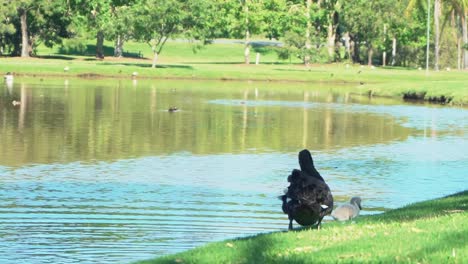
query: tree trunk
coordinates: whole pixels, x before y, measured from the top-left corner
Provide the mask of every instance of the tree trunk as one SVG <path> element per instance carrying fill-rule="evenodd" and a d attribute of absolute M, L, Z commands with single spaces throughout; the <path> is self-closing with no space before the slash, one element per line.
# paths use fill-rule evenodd
<path fill-rule="evenodd" d="M 434 64 L 434 68 L 437 72 L 439 69 L 440 49 L 440 28 L 441 6 L 441 0 L 435 0 L 434 9 L 434 21 L 435 33 L 434 31 L 435 36 L 435 40 L 434 44 L 435 48 L 434 50 L 435 54 L 434 53 L 435 59 Z"/>
<path fill-rule="evenodd" d="M 97 38 L 96 45 L 96 58 L 103 59 L 104 57 L 104 48 L 103 50 L 104 43 L 104 32 L 101 30 L 100 29 L 97 33 L 96 40 Z"/>
<path fill-rule="evenodd" d="M 352 59 L 351 52 L 351 48 L 350 37 L 348 32 L 347 31 L 344 35 L 345 47 L 346 53 L 348 57 L 347 58 L 351 60 Z"/>
<path fill-rule="evenodd" d="M 336 32 L 335 27 L 332 22 L 329 22 L 327 31 L 327 41 L 328 45 L 327 46 L 328 50 L 329 62 L 331 62 L 335 61 L 335 46 Z"/>
<path fill-rule="evenodd" d="M 465 14 L 461 16 L 462 30 L 462 36 L 464 49 L 463 50 L 463 67 L 464 69 L 468 69 L 468 23 L 467 19 L 468 17 L 468 12 L 465 12 Z"/>
<path fill-rule="evenodd" d="M 384 25 L 384 36 L 383 40 L 384 46 L 384 50 L 382 54 L 382 66 L 385 67 L 386 65 L 386 60 L 387 54 L 385 48 L 386 37 L 387 31 L 387 27 L 385 23 Z"/>
<path fill-rule="evenodd" d="M 368 66 L 372 66 L 372 64 L 373 50 L 372 46 L 368 46 Z"/>
<path fill-rule="evenodd" d="M 451 11 L 450 18 L 451 19 L 450 23 L 454 30 L 452 30 L 452 34 L 454 39 L 455 44 L 456 42 L 457 52 L 456 59 L 457 69 L 460 70 L 461 70 L 461 55 L 462 57 L 461 48 L 461 36 L 459 32 L 457 26 L 457 22 L 456 11 L 455 9 Z"/>
<path fill-rule="evenodd" d="M 396 37 L 393 37 L 392 42 L 392 60 L 391 64 L 393 67 L 396 63 L 396 55 L 397 41 Z"/>
<path fill-rule="evenodd" d="M 115 44 L 114 52 L 114 56 L 119 58 L 123 56 L 123 51 L 124 39 L 119 35 L 117 35 L 117 38 Z"/>
<path fill-rule="evenodd" d="M 250 33 L 248 29 L 247 29 L 245 33 L 245 38 L 244 55 L 244 59 L 246 65 L 250 64 Z"/>
<path fill-rule="evenodd" d="M 382 56 L 382 66 L 385 67 L 386 65 L 386 58 L 387 56 L 386 51 L 383 51 Z"/>
<path fill-rule="evenodd" d="M 310 63 L 310 59 L 311 41 L 310 37 L 311 35 L 311 31 L 312 25 L 310 19 L 310 10 L 312 2 L 312 0 L 306 0 L 306 10 L 305 15 L 307 23 L 305 37 L 306 38 L 305 43 L 306 53 L 304 57 L 304 63 L 307 67 Z"/>
<path fill-rule="evenodd" d="M 352 47 L 352 59 L 354 63 L 361 63 L 360 54 L 360 49 L 359 40 L 357 39 L 352 39 L 351 45 Z"/>
<path fill-rule="evenodd" d="M 21 57 L 30 57 L 29 51 L 30 51 L 29 43 L 29 39 L 27 21 L 27 14 L 26 10 L 22 9 L 19 10 L 20 16 L 21 32 L 22 40 L 21 53 Z"/>
<path fill-rule="evenodd" d="M 246 29 L 245 32 L 245 38 L 244 55 L 244 60 L 246 65 L 250 64 L 250 40 L 249 21 L 249 13 L 248 0 L 244 1 L 245 22 Z"/>
<path fill-rule="evenodd" d="M 159 52 L 154 52 L 154 55 L 152 64 L 152 68 L 156 68 L 156 66 L 159 54 L 157 53 Z"/>
<path fill-rule="evenodd" d="M 462 50 L 462 39 L 457 36 L 457 68 L 459 70 L 463 69 L 462 68 L 462 61 L 463 57 Z"/>

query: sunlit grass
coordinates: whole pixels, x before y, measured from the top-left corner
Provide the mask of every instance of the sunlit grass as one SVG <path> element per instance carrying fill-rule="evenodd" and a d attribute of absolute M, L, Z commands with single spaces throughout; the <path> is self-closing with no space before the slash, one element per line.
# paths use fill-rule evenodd
<path fill-rule="evenodd" d="M 321 230 L 302 230 L 290 232 L 279 232 L 258 235 L 253 237 L 222 241 L 184 252 L 138 263 L 142 264 L 155 263 L 465 263 L 468 258 L 468 244 L 465 240 L 468 236 L 468 190 L 448 197 L 414 204 L 378 215 L 358 217 L 354 223 L 326 223 Z"/>

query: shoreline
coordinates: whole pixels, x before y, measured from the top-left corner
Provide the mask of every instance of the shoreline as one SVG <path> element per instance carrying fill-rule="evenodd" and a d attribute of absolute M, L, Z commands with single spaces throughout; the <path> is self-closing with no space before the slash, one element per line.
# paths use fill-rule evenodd
<path fill-rule="evenodd" d="M 191 81 L 252 82 L 290 83 L 307 84 L 328 84 L 345 85 L 351 87 L 351 92 L 372 97 L 383 97 L 400 99 L 406 101 L 425 102 L 444 105 L 468 107 L 468 74 L 464 71 L 438 72 L 431 72 L 430 77 L 421 71 L 405 68 L 375 68 L 359 65 L 348 66 L 348 64 L 314 65 L 308 68 L 303 65 L 293 64 L 272 64 L 246 65 L 239 63 L 227 63 L 209 62 L 205 63 L 189 62 L 162 62 L 156 69 L 151 68 L 146 59 L 127 59 L 97 60 L 75 59 L 71 60 L 34 58 L 29 59 L 17 58 L 2 59 L 0 66 L 0 72 L 11 72 L 14 76 L 29 78 L 69 78 L 94 79 L 178 80 Z"/>
<path fill-rule="evenodd" d="M 135 77 L 119 75 L 97 74 L 98 73 L 87 72 L 89 73 L 71 74 L 34 73 L 13 73 L 13 76 L 25 78 L 38 78 L 43 77 L 47 78 L 51 77 L 66 78 L 73 78 L 89 80 L 103 80 L 107 79 L 132 80 L 152 80 L 195 81 L 208 81 L 231 82 L 267 82 L 280 83 L 323 84 L 354 85 L 359 86 L 362 84 L 345 80 L 312 80 L 278 79 L 263 79 L 259 78 L 255 79 L 249 78 L 229 78 L 225 77 L 217 78 L 173 76 L 164 77 L 160 76 L 141 76 Z M 370 97 L 389 98 L 400 99 L 405 102 L 424 103 L 428 103 L 432 104 L 462 107 L 468 107 L 468 103 L 453 103 L 450 96 L 442 94 L 436 97 L 424 98 L 428 91 L 423 91 L 416 93 L 410 91 L 401 95 L 384 95 L 371 89 L 366 91 L 352 92 L 352 94 L 366 94 Z"/>
<path fill-rule="evenodd" d="M 380 263 L 461 263 L 468 255 L 464 241 L 468 226 L 464 224 L 468 216 L 468 189 L 443 197 L 419 202 L 395 209 L 390 210 L 380 214 L 360 216 L 356 218 L 351 222 L 338 222 L 334 221 L 325 225 L 319 230 L 307 228 L 301 228 L 290 231 L 280 231 L 214 242 L 178 253 L 166 255 L 151 259 L 134 262 L 138 264 L 176 263 L 349 263 L 353 262 Z M 407 244 L 402 240 L 402 236 L 407 241 L 413 241 Z M 449 240 L 441 238 L 449 236 Z M 433 250 L 433 246 L 437 246 L 437 250 Z M 425 247 L 429 250 L 419 250 Z M 450 221 L 450 226 L 445 224 Z"/>

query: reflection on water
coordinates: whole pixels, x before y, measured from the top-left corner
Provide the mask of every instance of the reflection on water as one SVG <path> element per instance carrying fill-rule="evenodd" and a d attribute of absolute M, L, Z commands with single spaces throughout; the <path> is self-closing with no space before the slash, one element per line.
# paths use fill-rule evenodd
<path fill-rule="evenodd" d="M 33 163 L 67 162 L 89 160 L 108 160 L 151 155 L 163 155 L 184 151 L 199 155 L 253 151 L 262 152 L 267 151 L 294 152 L 309 145 L 312 149 L 326 149 L 384 142 L 405 139 L 412 131 L 396 123 L 395 118 L 370 112 L 348 112 L 332 107 L 298 108 L 294 103 L 277 106 L 250 105 L 254 103 L 269 100 L 293 100 L 302 102 L 348 100 L 344 94 L 319 93 L 293 87 L 282 90 L 272 90 L 265 88 L 248 87 L 241 88 L 216 86 L 204 88 L 204 82 L 195 86 L 190 83 L 144 84 L 140 82 L 137 89 L 129 83 L 124 84 L 117 82 L 112 85 L 103 84 L 89 87 L 89 83 L 68 84 L 64 89 L 63 82 L 59 84 L 21 84 L 13 94 L 4 95 L 1 120 L 3 126 L 0 159 L 4 165 L 14 166 Z M 241 100 L 249 102 L 224 105 L 209 103 L 218 99 L 227 100 Z M 175 105 L 181 110 L 176 113 L 168 113 L 167 108 Z M 21 100 L 21 106 L 11 107 L 11 100 Z"/>
<path fill-rule="evenodd" d="M 465 189 L 468 169 L 468 111 L 463 109 L 402 105 L 387 100 L 377 101 L 350 95 L 345 88 L 295 86 L 275 88 L 275 84 L 166 82 L 139 82 L 135 87 L 131 81 L 56 81 L 16 80 L 13 89 L 0 87 L 0 263 L 126 263 L 131 261 L 176 252 L 209 242 L 239 236 L 287 229 L 287 219 L 281 212 L 278 196 L 286 185 L 286 177 L 297 164 L 297 151 L 305 147 L 311 149 L 318 169 L 325 176 L 338 202 L 343 202 L 358 194 L 363 198 L 364 214 L 379 212 L 415 201 L 438 197 Z M 181 110 L 175 113 L 166 112 L 169 106 L 178 106 Z M 12 106 L 11 100 L 20 100 L 22 105 Z"/>

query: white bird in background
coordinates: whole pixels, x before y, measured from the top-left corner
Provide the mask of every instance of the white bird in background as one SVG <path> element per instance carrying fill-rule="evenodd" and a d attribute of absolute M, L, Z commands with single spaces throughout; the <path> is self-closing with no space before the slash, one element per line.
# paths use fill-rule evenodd
<path fill-rule="evenodd" d="M 8 74 L 7 72 L 5 76 L 4 74 L 4 78 L 6 82 L 12 82 L 14 77 L 13 78 L 13 74 L 10 72 L 8 72 Z"/>

